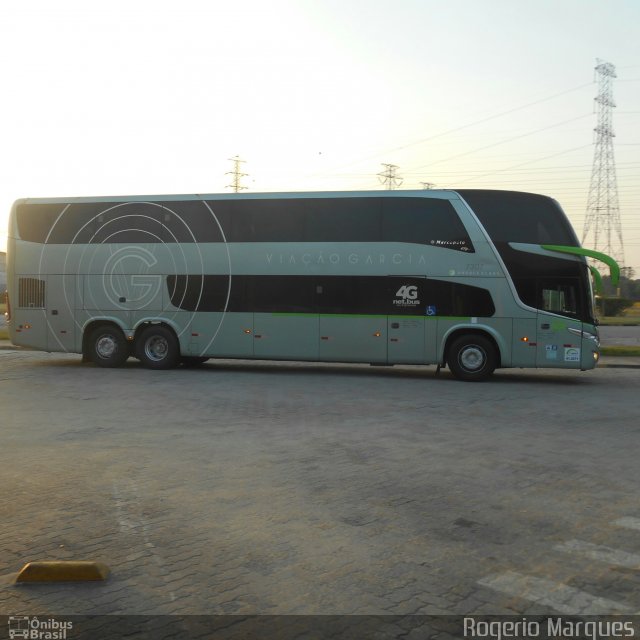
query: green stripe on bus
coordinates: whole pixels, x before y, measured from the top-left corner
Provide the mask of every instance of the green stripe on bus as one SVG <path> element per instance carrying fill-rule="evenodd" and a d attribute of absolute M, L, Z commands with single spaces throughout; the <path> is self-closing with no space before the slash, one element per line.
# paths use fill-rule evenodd
<path fill-rule="evenodd" d="M 589 268 L 594 280 L 595 290 L 596 294 L 601 294 L 603 290 L 603 284 L 602 277 L 599 271 L 592 265 L 588 265 Z"/>
<path fill-rule="evenodd" d="M 596 251 L 580 247 L 556 245 L 546 245 L 539 245 L 546 250 L 588 257 L 598 260 L 608 265 L 610 269 L 610 273 L 611 281 L 614 286 L 618 285 L 620 274 L 620 268 L 615 259 L 603 253 Z"/>
<path fill-rule="evenodd" d="M 320 313 L 320 314 L 296 312 L 275 312 L 270 315 L 277 317 L 285 317 L 289 316 L 302 317 L 317 317 L 340 318 L 382 318 L 405 319 L 446 320 L 471 321 L 471 317 L 455 316 L 437 316 L 415 315 L 398 315 L 376 314 L 332 314 Z"/>

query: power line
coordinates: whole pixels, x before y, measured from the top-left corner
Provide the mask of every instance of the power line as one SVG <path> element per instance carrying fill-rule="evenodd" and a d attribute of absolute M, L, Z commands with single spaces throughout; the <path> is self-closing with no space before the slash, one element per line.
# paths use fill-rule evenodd
<path fill-rule="evenodd" d="M 576 147 L 559 152 L 550 156 L 529 160 L 523 163 L 504 168 L 496 168 L 492 172 L 502 172 L 514 170 L 515 173 L 524 172 L 529 173 L 533 172 L 540 173 L 548 172 L 557 175 L 559 168 L 566 173 L 572 172 L 577 173 L 581 173 L 592 168 L 592 163 L 588 164 L 570 165 L 559 165 L 522 169 L 516 169 L 519 167 L 544 160 L 576 150 L 593 146 L 589 144 L 580 147 Z M 623 169 L 635 172 L 640 165 L 640 161 L 630 161 L 626 162 L 616 162 L 617 170 Z M 471 169 L 462 171 L 464 174 L 478 174 L 478 178 L 486 174 L 487 169 Z M 451 175 L 456 176 L 460 175 L 461 170 L 449 170 L 445 171 L 439 170 L 436 175 L 443 176 Z M 350 177 L 364 176 L 369 174 L 335 174 Z M 420 172 L 404 172 L 404 175 L 420 175 Z"/>
<path fill-rule="evenodd" d="M 521 163 L 502 169 L 497 170 L 490 172 L 461 181 L 463 182 L 468 182 L 472 180 L 489 176 L 498 173 L 515 169 L 537 162 L 553 158 L 568 153 L 591 146 L 592 145 L 582 145 L 580 146 L 569 149 L 550 155 Z"/>
<path fill-rule="evenodd" d="M 480 147 L 475 149 L 437 160 L 433 162 L 415 168 L 414 170 L 418 170 L 451 160 L 455 159 L 501 145 L 551 129 L 591 116 L 593 114 L 586 114 L 549 125 L 526 133 L 517 135 L 504 140 Z"/>
<path fill-rule="evenodd" d="M 336 171 L 349 167 L 386 154 L 396 152 L 440 138 L 502 117 L 554 99 L 593 85 L 593 80 L 543 98 L 537 99 L 527 103 L 468 123 L 430 136 L 419 139 L 409 143 L 364 156 L 343 165 L 336 167 Z"/>

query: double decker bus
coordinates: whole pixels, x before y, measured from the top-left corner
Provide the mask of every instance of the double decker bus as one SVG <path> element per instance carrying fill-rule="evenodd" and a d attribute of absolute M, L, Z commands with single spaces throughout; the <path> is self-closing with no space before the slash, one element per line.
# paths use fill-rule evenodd
<path fill-rule="evenodd" d="M 74 352 L 103 367 L 119 367 L 132 355 L 152 370 L 201 363 L 210 358 L 232 358 L 447 366 L 457 378 L 470 381 L 487 379 L 497 367 L 594 369 L 600 354 L 589 267 L 585 255 L 599 257 L 615 267 L 609 258 L 583 249 L 557 201 L 543 195 L 483 190 L 413 191 L 238 194 L 17 200 L 10 214 L 7 264 L 10 338 L 14 344 L 52 352 Z"/>

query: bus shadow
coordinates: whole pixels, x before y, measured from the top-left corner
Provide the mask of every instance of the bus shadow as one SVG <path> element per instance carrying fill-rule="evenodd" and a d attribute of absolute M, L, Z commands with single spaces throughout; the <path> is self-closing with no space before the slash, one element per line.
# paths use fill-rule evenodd
<path fill-rule="evenodd" d="M 266 374 L 288 376 L 310 376 L 326 375 L 346 377 L 361 377 L 399 379 L 432 380 L 444 383 L 469 384 L 455 378 L 448 368 L 443 367 L 438 371 L 436 365 L 398 365 L 392 366 L 351 363 L 332 363 L 289 361 L 269 361 L 214 359 L 195 367 L 182 366 L 166 371 L 155 371 L 147 369 L 137 360 L 132 358 L 127 361 L 124 366 L 112 371 L 138 371 L 161 376 L 171 372 L 186 376 L 199 375 L 210 375 L 221 372 L 255 374 Z M 498 369 L 492 377 L 480 384 L 524 384 L 578 386 L 592 383 L 593 379 L 588 376 L 589 372 L 536 370 L 506 369 Z M 102 370 L 91 362 L 82 362 L 80 358 L 74 359 L 65 358 L 39 361 L 37 365 L 48 367 L 54 366 L 69 369 L 88 368 L 98 370 Z"/>
<path fill-rule="evenodd" d="M 439 371 L 435 365 L 399 365 L 391 366 L 348 363 L 333 363 L 273 361 L 227 360 L 213 360 L 194 368 L 184 367 L 184 371 L 213 373 L 223 371 L 242 373 L 264 373 L 289 375 L 304 375 L 308 376 L 327 374 L 334 376 L 386 378 L 395 379 L 400 378 L 422 380 L 433 380 L 463 385 L 474 384 L 456 379 L 447 367 L 443 367 Z M 481 384 L 514 384 L 518 383 L 578 386 L 590 381 L 580 372 L 565 371 L 553 372 L 546 370 L 536 371 L 516 369 L 498 369 L 489 379 Z"/>
<path fill-rule="evenodd" d="M 200 372 L 214 373 L 219 372 L 275 374 L 289 376 L 309 376 L 326 375 L 346 377 L 403 378 L 424 379 L 432 379 L 436 377 L 436 366 L 410 367 L 397 367 L 347 363 L 331 363 L 284 361 L 217 360 L 212 360 L 196 368 L 184 367 L 185 372 L 195 373 Z"/>

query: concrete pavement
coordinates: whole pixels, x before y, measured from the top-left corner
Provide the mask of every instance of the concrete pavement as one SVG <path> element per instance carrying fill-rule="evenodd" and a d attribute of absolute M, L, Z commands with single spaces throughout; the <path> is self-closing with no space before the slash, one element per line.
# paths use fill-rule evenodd
<path fill-rule="evenodd" d="M 489 384 L 471 385 L 422 367 L 373 368 L 351 365 L 221 361 L 207 364 L 200 370 L 148 371 L 134 361 L 117 371 L 82 365 L 76 355 L 0 351 L 0 402 L 9 408 L 0 424 L 3 458 L 0 475 L 5 501 L 0 543 L 0 612 L 8 615 L 65 614 L 143 615 L 266 614 L 452 615 L 469 614 L 619 613 L 640 611 L 640 577 L 633 568 L 640 554 L 637 459 L 638 443 L 637 370 L 613 369 L 588 372 L 501 370 Z M 104 561 L 113 573 L 104 584 L 14 586 L 9 577 L 28 560 L 68 560 Z"/>

